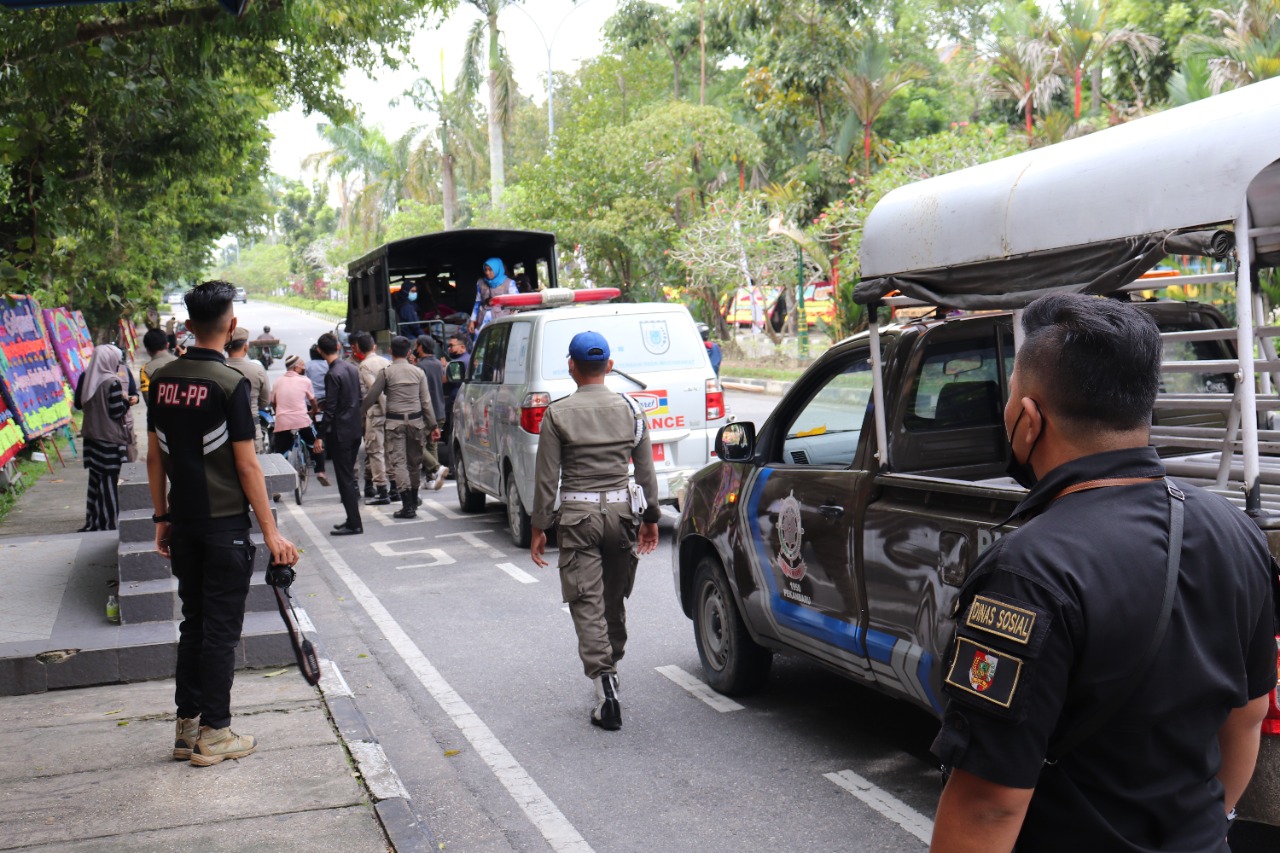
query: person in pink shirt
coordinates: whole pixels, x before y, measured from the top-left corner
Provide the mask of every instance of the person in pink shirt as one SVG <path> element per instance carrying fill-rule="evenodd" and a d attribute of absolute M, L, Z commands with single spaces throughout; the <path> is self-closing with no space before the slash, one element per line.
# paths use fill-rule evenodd
<path fill-rule="evenodd" d="M 275 414 L 275 419 L 272 450 L 277 453 L 288 454 L 295 441 L 294 431 L 300 432 L 305 447 L 310 449 L 316 440 L 311 417 L 312 413 L 316 408 L 316 399 L 312 382 L 305 374 L 305 363 L 298 355 L 289 355 L 286 360 L 285 375 L 272 387 L 271 400 Z M 313 454 L 315 465 L 316 478 L 323 486 L 329 486 L 330 482 L 325 474 L 323 454 Z"/>

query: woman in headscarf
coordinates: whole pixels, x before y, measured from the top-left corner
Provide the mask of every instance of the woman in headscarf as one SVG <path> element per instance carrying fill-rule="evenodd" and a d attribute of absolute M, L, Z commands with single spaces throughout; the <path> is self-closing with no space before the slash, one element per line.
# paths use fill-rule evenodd
<path fill-rule="evenodd" d="M 507 276 L 503 262 L 497 257 L 486 260 L 483 269 L 483 278 L 477 281 L 476 299 L 468 324 L 468 331 L 476 335 L 488 323 L 505 315 L 507 311 L 499 307 L 489 305 L 493 296 L 515 294 L 519 292 L 516 281 Z"/>
<path fill-rule="evenodd" d="M 118 510 L 118 476 L 132 438 L 129 420 L 129 407 L 120 373 L 122 353 L 114 344 L 96 346 L 89 366 L 78 382 L 74 399 L 75 408 L 83 410 L 82 436 L 84 465 L 89 471 L 89 482 L 86 503 L 86 521 L 80 532 L 116 529 Z"/>

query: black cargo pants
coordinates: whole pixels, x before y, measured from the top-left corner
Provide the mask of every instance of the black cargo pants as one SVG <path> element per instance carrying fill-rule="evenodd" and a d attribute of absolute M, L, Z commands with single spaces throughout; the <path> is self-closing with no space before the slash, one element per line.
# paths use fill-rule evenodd
<path fill-rule="evenodd" d="M 224 729 L 230 722 L 230 694 L 234 675 L 237 646 L 240 640 L 253 565 L 254 548 L 247 530 L 209 532 L 190 525 L 174 524 L 170 533 L 171 565 L 177 579 L 183 619 L 179 628 L 175 699 L 178 716 L 185 718 L 201 717 L 201 725 Z"/>

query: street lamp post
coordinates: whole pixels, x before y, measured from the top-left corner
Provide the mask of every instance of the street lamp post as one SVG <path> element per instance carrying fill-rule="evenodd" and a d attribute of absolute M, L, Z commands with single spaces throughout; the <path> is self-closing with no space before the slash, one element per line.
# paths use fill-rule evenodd
<path fill-rule="evenodd" d="M 518 10 L 529 19 L 541 39 L 547 54 L 547 104 L 549 137 L 548 142 L 549 148 L 554 149 L 555 128 L 553 102 L 553 81 L 552 52 L 556 39 L 561 28 L 572 13 L 592 0 L 585 0 L 576 4 L 560 20 L 549 43 L 537 22 L 529 12 L 520 5 L 509 4 L 505 8 Z"/>

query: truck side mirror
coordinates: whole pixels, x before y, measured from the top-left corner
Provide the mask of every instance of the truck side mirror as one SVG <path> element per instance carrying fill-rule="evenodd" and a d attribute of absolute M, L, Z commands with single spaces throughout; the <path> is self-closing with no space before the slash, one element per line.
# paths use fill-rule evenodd
<path fill-rule="evenodd" d="M 716 454 L 720 460 L 730 462 L 742 462 L 750 460 L 754 454 L 755 434 L 755 428 L 753 422 L 735 422 L 726 425 L 719 430 L 716 436 L 714 445 Z"/>
<path fill-rule="evenodd" d="M 465 378 L 465 365 L 460 361 L 451 361 L 446 368 L 446 377 L 447 381 L 453 384 L 459 384 L 463 382 Z"/>

